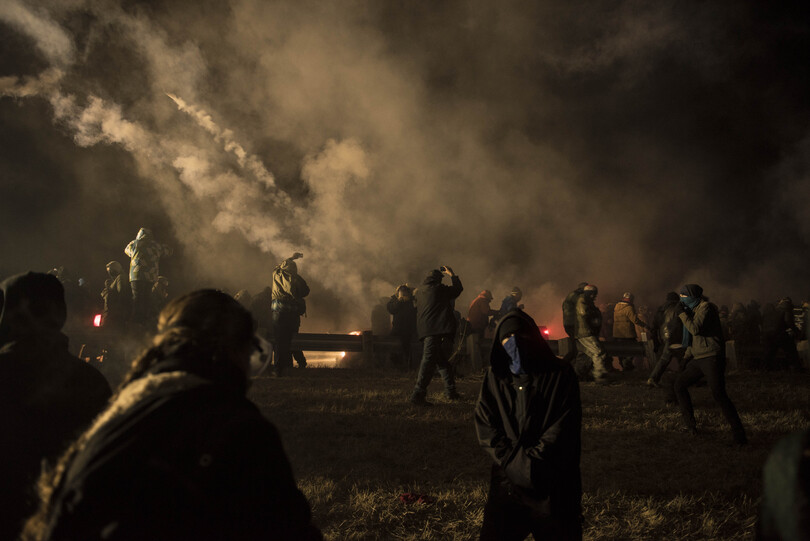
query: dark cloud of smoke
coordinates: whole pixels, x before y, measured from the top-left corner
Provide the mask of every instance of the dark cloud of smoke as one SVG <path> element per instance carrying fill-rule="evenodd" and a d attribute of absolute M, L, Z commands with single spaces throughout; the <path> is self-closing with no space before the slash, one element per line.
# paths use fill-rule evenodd
<path fill-rule="evenodd" d="M 653 304 L 684 281 L 697 281 L 719 302 L 807 294 L 809 132 L 808 17 L 798 7 L 747 2 L 564 2 L 280 2 L 27 2 L 10 0 L 0 7 L 4 36 L 0 66 L 0 165 L 5 177 L 0 194 L 0 272 L 65 265 L 99 277 L 107 260 L 118 258 L 141 224 L 150 226 L 180 251 L 163 265 L 179 289 L 207 285 L 256 291 L 268 283 L 273 264 L 297 250 L 306 253 L 300 269 L 316 286 L 305 328 L 331 330 L 366 326 L 371 303 L 403 282 L 418 283 L 429 268 L 451 264 L 467 286 L 460 306 L 487 287 L 500 299 L 517 283 L 526 293 L 526 306 L 541 321 L 558 320 L 561 297 L 583 279 L 599 284 L 603 301 L 628 289 Z"/>

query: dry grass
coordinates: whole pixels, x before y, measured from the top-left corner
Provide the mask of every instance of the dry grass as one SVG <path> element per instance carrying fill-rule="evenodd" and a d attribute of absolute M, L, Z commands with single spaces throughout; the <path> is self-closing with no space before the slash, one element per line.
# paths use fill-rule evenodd
<path fill-rule="evenodd" d="M 250 396 L 280 430 L 301 487 L 312 504 L 315 520 L 329 539 L 351 540 L 476 539 L 488 487 L 489 459 L 478 446 L 472 422 L 472 413 L 481 377 L 466 377 L 458 385 L 465 398 L 457 404 L 442 399 L 440 382 L 434 380 L 429 398 L 438 404 L 429 410 L 413 407 L 405 402 L 416 377 L 326 368 L 297 371 L 285 379 L 262 378 L 255 383 Z M 605 387 L 582 383 L 584 416 L 582 469 L 584 489 L 585 538 L 594 540 L 705 539 L 748 539 L 753 531 L 760 488 L 761 468 L 770 448 L 780 436 L 810 425 L 810 377 L 740 372 L 729 377 L 728 388 L 746 426 L 752 444 L 742 449 L 730 447 L 730 432 L 705 387 L 692 392 L 702 436 L 694 437 L 682 432 L 678 410 L 664 407 L 660 392 L 645 387 L 643 374 L 630 374 L 621 384 Z M 435 499 L 435 503 L 405 505 L 397 497 L 404 492 L 425 493 Z"/>

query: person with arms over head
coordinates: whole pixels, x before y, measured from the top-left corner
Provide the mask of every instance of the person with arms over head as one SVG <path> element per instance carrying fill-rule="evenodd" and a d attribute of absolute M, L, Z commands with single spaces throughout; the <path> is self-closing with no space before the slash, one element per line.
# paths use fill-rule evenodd
<path fill-rule="evenodd" d="M 252 357 L 261 353 L 262 342 L 255 336 L 251 314 L 227 294 L 212 290 L 199 290 L 170 301 L 161 313 L 151 347 L 137 359 L 110 405 L 64 454 L 52 475 L 44 479 L 39 511 L 27 522 L 25 540 L 81 540 L 220 540 L 224 539 L 321 540 L 321 534 L 312 523 L 309 504 L 297 486 L 277 430 L 245 396 L 255 365 Z"/>
<path fill-rule="evenodd" d="M 395 294 L 390 297 L 386 305 L 387 311 L 392 317 L 392 326 L 391 335 L 400 339 L 400 349 L 399 354 L 394 356 L 395 360 L 395 365 L 399 368 L 409 369 L 411 364 L 411 343 L 416 335 L 417 309 L 414 301 L 412 289 L 406 283 L 397 287 Z"/>
<path fill-rule="evenodd" d="M 598 289 L 595 285 L 589 284 L 583 289 L 583 293 L 578 298 L 576 304 L 576 317 L 575 336 L 577 340 L 578 349 L 586 354 L 591 364 L 590 371 L 595 382 L 600 383 L 609 383 L 608 357 L 603 345 L 598 339 L 602 322 L 602 316 L 595 304 L 595 300 L 598 294 Z"/>
<path fill-rule="evenodd" d="M 684 310 L 678 315 L 683 325 L 682 346 L 686 349 L 685 356 L 686 367 L 678 376 L 674 384 L 675 391 L 684 422 L 689 431 L 696 434 L 697 427 L 692 403 L 688 388 L 698 382 L 701 377 L 705 377 L 714 399 L 720 406 L 725 417 L 731 427 L 734 442 L 741 445 L 747 443 L 747 437 L 737 411 L 726 391 L 725 376 L 726 361 L 725 354 L 725 345 L 717 307 L 703 296 L 703 290 L 698 284 L 687 284 L 680 290 L 680 300 Z"/>
<path fill-rule="evenodd" d="M 554 356 L 531 317 L 520 310 L 505 315 L 498 325 L 488 368 L 483 382 L 475 412 L 475 424 L 479 443 L 492 459 L 490 490 L 485 508 L 481 536 L 481 540 L 522 541 L 530 533 L 537 539 L 578 540 L 582 538 L 581 480 L 580 469 L 582 413 L 578 380 L 571 365 Z"/>
<path fill-rule="evenodd" d="M 274 269 L 273 276 L 271 311 L 272 333 L 274 349 L 275 372 L 278 377 L 283 376 L 286 370 L 293 367 L 293 357 L 291 349 L 292 340 L 300 327 L 301 316 L 306 314 L 306 304 L 305 297 L 309 294 L 310 290 L 305 280 L 299 274 L 295 260 L 304 256 L 300 253 L 296 253 L 291 257 L 285 260 Z"/>
<path fill-rule="evenodd" d="M 613 327 L 613 338 L 615 341 L 636 342 L 636 326 L 647 329 L 648 325 L 637 316 L 634 305 L 634 295 L 629 292 L 624 293 L 621 301 L 616 304 L 614 308 Z M 633 356 L 622 356 L 618 358 L 623 371 L 630 371 L 634 369 Z"/>
<path fill-rule="evenodd" d="M 426 399 L 427 389 L 437 369 L 444 382 L 446 398 L 457 401 L 460 397 L 456 389 L 452 368 L 448 361 L 452 350 L 454 337 L 457 327 L 453 305 L 455 300 L 461 293 L 463 289 L 460 279 L 449 266 L 444 266 L 439 270 L 432 270 L 425 279 L 417 294 L 417 334 L 423 345 L 423 354 L 415 387 L 410 397 L 410 402 L 417 405 L 431 405 Z M 451 278 L 452 285 L 442 284 L 442 278 L 445 274 Z"/>
<path fill-rule="evenodd" d="M 151 305 L 151 296 L 153 286 L 160 276 L 159 267 L 160 257 L 172 256 L 172 249 L 168 246 L 155 241 L 151 230 L 147 228 L 141 228 L 134 240 L 129 243 L 125 249 L 125 254 L 131 258 L 129 277 L 133 298 L 133 309 L 132 318 L 133 322 L 142 325 L 146 324 Z"/>
<path fill-rule="evenodd" d="M 67 312 L 63 286 L 55 276 L 30 272 L 9 278 L 0 284 L 0 408 L 0 529 L 0 539 L 16 539 L 22 528 L 23 522 L 36 508 L 35 485 L 43 464 L 52 467 L 66 446 L 89 425 L 105 406 L 111 394 L 110 386 L 100 372 L 68 352 L 68 339 L 61 331 L 65 323 Z"/>

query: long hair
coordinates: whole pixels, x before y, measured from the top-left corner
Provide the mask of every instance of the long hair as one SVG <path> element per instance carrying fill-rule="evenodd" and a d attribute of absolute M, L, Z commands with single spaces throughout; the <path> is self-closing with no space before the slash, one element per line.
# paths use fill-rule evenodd
<path fill-rule="evenodd" d="M 154 343 L 134 360 L 128 373 L 110 401 L 112 405 L 127 386 L 132 382 L 149 374 L 163 361 L 170 361 L 172 369 L 186 371 L 218 383 L 241 386 L 243 392 L 246 387 L 246 376 L 230 360 L 229 352 L 244 347 L 253 340 L 253 322 L 251 314 L 231 297 L 221 292 L 209 289 L 195 291 L 173 300 L 160 312 Z M 26 541 L 40 541 L 46 533 L 53 509 L 54 498 L 65 479 L 65 475 L 76 456 L 85 447 L 91 436 L 89 428 L 66 450 L 53 469 L 44 471 L 39 480 L 38 487 L 40 505 L 37 513 L 26 522 L 21 538 Z"/>

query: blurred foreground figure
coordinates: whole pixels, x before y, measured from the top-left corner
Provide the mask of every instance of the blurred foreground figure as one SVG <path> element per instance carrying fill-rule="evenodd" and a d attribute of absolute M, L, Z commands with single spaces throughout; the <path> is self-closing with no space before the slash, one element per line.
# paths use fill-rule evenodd
<path fill-rule="evenodd" d="M 634 305 L 634 294 L 627 292 L 623 294 L 622 300 L 617 303 L 614 308 L 613 321 L 613 338 L 615 341 L 636 342 L 636 325 L 645 329 L 648 328 L 647 324 L 638 317 Z M 620 356 L 619 361 L 623 371 L 630 371 L 634 369 L 633 356 Z"/>
<path fill-rule="evenodd" d="M 53 475 L 41 482 L 42 499 L 39 512 L 27 522 L 24 539 L 63 540 L 230 539 L 321 540 L 320 532 L 311 524 L 309 504 L 298 489 L 277 431 L 245 397 L 252 357 L 258 347 L 250 314 L 230 296 L 213 290 L 200 290 L 171 301 L 160 314 L 154 345 L 139 357 L 109 407 L 63 456 Z"/>
<path fill-rule="evenodd" d="M 417 325 L 419 339 L 423 341 L 423 353 L 415 388 L 410 397 L 410 402 L 417 405 L 431 405 L 426 399 L 427 389 L 437 369 L 444 382 L 447 399 L 456 400 L 460 398 L 456 388 L 452 369 L 448 361 L 452 351 L 454 335 L 457 329 L 457 321 L 454 314 L 453 303 L 463 290 L 460 280 L 450 267 L 444 266 L 439 270 L 433 270 L 425 279 L 417 294 L 417 308 L 418 312 Z M 448 275 L 453 283 L 449 286 L 441 283 L 443 275 Z"/>
<path fill-rule="evenodd" d="M 35 486 L 43 461 L 51 467 L 68 444 L 84 430 L 104 407 L 111 394 L 110 388 L 103 376 L 94 368 L 68 353 L 68 338 L 60 332 L 66 320 L 66 307 L 63 287 L 56 277 L 36 272 L 9 278 L 0 285 L 2 312 L 0 316 L 0 453 L 0 539 L 15 539 L 22 529 L 23 521 L 36 510 Z"/>
<path fill-rule="evenodd" d="M 680 370 L 685 350 L 682 345 L 683 339 L 683 324 L 678 315 L 683 311 L 678 293 L 670 292 L 666 296 L 665 304 L 660 307 L 656 315 L 654 327 L 661 345 L 661 353 L 646 383 L 651 386 L 657 386 L 674 356 L 678 361 Z"/>
<path fill-rule="evenodd" d="M 778 442 L 767 459 L 763 471 L 763 493 L 756 533 L 756 541 L 810 541 L 810 429 L 789 435 Z"/>
<path fill-rule="evenodd" d="M 162 256 L 171 256 L 172 250 L 167 245 L 156 242 L 153 237 L 151 230 L 146 228 L 141 228 L 134 240 L 129 243 L 125 249 L 126 255 L 130 257 L 130 266 L 129 279 L 131 284 L 133 299 L 133 307 L 132 320 L 138 324 L 145 324 L 149 314 L 151 302 L 152 289 L 159 276 L 159 261 Z"/>
<path fill-rule="evenodd" d="M 299 275 L 295 260 L 304 257 L 302 253 L 297 253 L 285 260 L 273 270 L 273 278 L 271 312 L 272 324 L 272 333 L 274 348 L 275 372 L 277 376 L 281 377 L 288 368 L 292 368 L 293 358 L 291 350 L 291 341 L 300 328 L 300 317 L 306 313 L 306 304 L 305 297 L 309 294 L 310 290 L 305 280 Z"/>
<path fill-rule="evenodd" d="M 692 433 L 697 433 L 696 422 L 692 403 L 688 388 L 698 382 L 701 377 L 705 377 L 714 399 L 720 406 L 724 415 L 731 427 L 734 443 L 741 444 L 747 443 L 747 438 L 736 408 L 727 394 L 725 382 L 725 370 L 726 366 L 725 345 L 717 307 L 703 296 L 703 290 L 698 284 L 687 284 L 680 290 L 680 300 L 684 310 L 678 315 L 683 325 L 683 346 L 686 350 L 685 357 L 686 367 L 675 380 L 674 388 L 685 424 Z"/>
<path fill-rule="evenodd" d="M 520 311 L 509 313 L 500 321 L 496 330 L 489 368 L 484 379 L 475 412 L 475 425 L 480 444 L 493 459 L 490 490 L 485 508 L 481 536 L 481 540 L 522 541 L 530 532 L 536 539 L 577 540 L 582 538 L 581 500 L 582 494 L 580 468 L 582 415 L 578 380 L 571 365 L 554 356 L 531 317 Z"/>
<path fill-rule="evenodd" d="M 598 294 L 598 288 L 594 285 L 588 285 L 583 288 L 583 292 L 576 300 L 576 314 L 575 335 L 578 345 L 578 349 L 586 354 L 590 362 L 590 366 L 584 367 L 578 366 L 576 369 L 578 376 L 584 379 L 589 379 L 589 371 L 596 383 L 609 383 L 608 372 L 608 357 L 603 345 L 598 339 L 602 323 L 602 316 L 594 301 Z"/>

